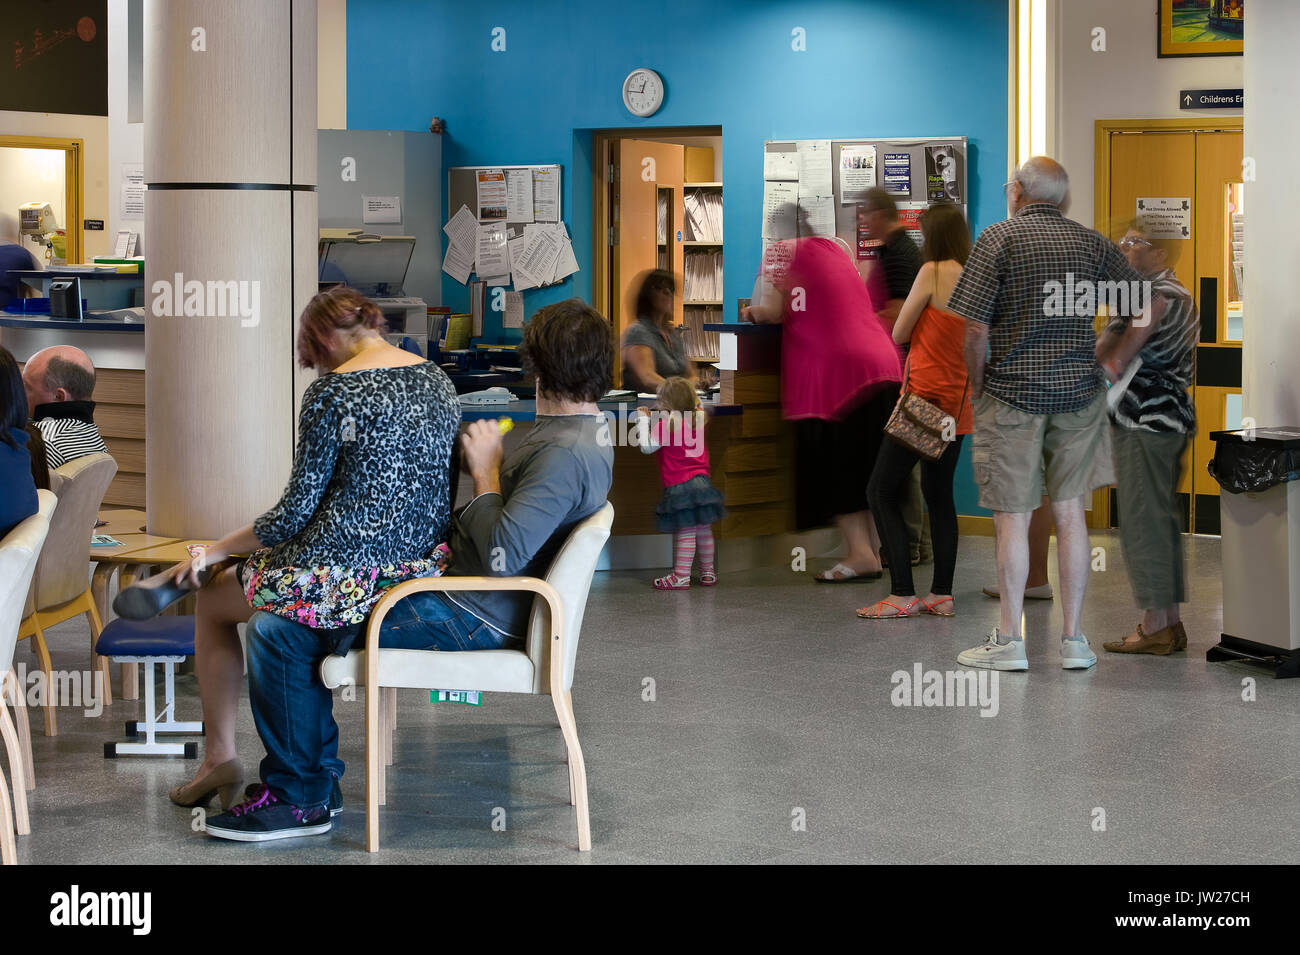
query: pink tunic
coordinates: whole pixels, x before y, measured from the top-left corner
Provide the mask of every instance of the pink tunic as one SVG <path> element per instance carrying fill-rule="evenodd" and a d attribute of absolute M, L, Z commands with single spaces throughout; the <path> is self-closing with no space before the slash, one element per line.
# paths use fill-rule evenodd
<path fill-rule="evenodd" d="M 768 250 L 763 265 L 765 277 L 786 296 L 782 350 L 783 414 L 788 419 L 814 418 L 837 419 L 881 386 L 901 379 L 899 356 L 890 335 L 872 307 L 867 290 L 848 254 L 830 239 L 811 237 L 773 244 Z"/>

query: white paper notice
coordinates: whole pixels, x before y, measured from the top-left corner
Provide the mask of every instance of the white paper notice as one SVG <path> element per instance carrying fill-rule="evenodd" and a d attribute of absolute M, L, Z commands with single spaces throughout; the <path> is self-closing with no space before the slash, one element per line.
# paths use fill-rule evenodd
<path fill-rule="evenodd" d="M 401 222 L 401 207 L 400 196 L 363 196 L 363 224 L 396 224 Z"/>
<path fill-rule="evenodd" d="M 145 193 L 143 163 L 123 163 L 120 190 L 120 218 L 128 220 L 143 220 L 145 208 Z"/>
<path fill-rule="evenodd" d="M 516 290 L 522 290 L 535 287 L 540 283 L 522 267 L 525 247 L 530 240 L 530 236 L 521 236 L 507 240 L 510 257 L 513 282 Z"/>
<path fill-rule="evenodd" d="M 843 145 L 840 151 L 840 187 L 842 204 L 852 204 L 862 201 L 867 190 L 876 186 L 876 148 L 872 145 Z"/>
<path fill-rule="evenodd" d="M 515 267 L 523 269 L 526 274 L 534 278 L 538 285 L 549 281 L 554 272 L 555 262 L 560 250 L 560 240 L 552 230 L 537 228 L 530 234 L 526 232 L 520 260 L 511 264 Z"/>
<path fill-rule="evenodd" d="M 532 186 L 533 190 L 534 220 L 541 222 L 555 222 L 559 220 L 559 186 L 560 170 L 556 168 L 532 169 L 533 181 Z"/>
<path fill-rule="evenodd" d="M 506 291 L 505 296 L 505 309 L 503 319 L 503 328 L 523 328 L 523 297 L 521 291 Z"/>
<path fill-rule="evenodd" d="M 562 239 L 556 262 L 554 281 L 558 282 L 570 275 L 579 271 L 579 266 L 575 256 L 570 238 L 562 222 L 556 228 Z"/>
<path fill-rule="evenodd" d="M 477 199 L 479 220 L 496 220 L 505 221 L 507 217 L 507 192 L 505 174 L 502 169 L 485 169 L 477 171 Z"/>
<path fill-rule="evenodd" d="M 808 140 L 798 142 L 797 147 L 800 169 L 798 195 L 803 196 L 833 196 L 833 183 L 830 140 Z"/>
<path fill-rule="evenodd" d="M 1189 197 L 1139 197 L 1136 203 L 1136 217 L 1142 225 L 1142 230 L 1149 238 L 1172 239 L 1188 239 L 1191 235 L 1191 201 Z"/>
<path fill-rule="evenodd" d="M 770 142 L 765 145 L 764 162 L 764 179 L 770 181 L 797 181 L 799 177 L 799 159 L 796 144 L 792 142 Z"/>
<path fill-rule="evenodd" d="M 799 235 L 804 236 L 820 236 L 829 237 L 835 235 L 835 209 L 833 195 L 822 197 L 800 197 L 798 201 L 799 217 Z"/>
<path fill-rule="evenodd" d="M 507 273 L 510 268 L 506 231 L 504 223 L 483 224 L 478 228 L 476 264 L 475 269 L 480 276 L 494 276 Z"/>
<path fill-rule="evenodd" d="M 457 212 L 448 222 L 443 229 L 453 244 L 463 249 L 473 248 L 477 235 L 478 223 L 470 209 L 463 204 Z"/>
<path fill-rule="evenodd" d="M 506 170 L 507 184 L 507 221 L 512 222 L 530 223 L 534 221 L 533 178 L 530 169 Z"/>
<path fill-rule="evenodd" d="M 462 285 L 467 283 L 474 264 L 472 253 L 460 248 L 453 241 L 444 256 L 442 270 Z"/>
<path fill-rule="evenodd" d="M 796 237 L 797 231 L 796 205 L 798 197 L 798 185 L 793 182 L 765 181 L 763 216 L 763 239 L 792 239 Z"/>

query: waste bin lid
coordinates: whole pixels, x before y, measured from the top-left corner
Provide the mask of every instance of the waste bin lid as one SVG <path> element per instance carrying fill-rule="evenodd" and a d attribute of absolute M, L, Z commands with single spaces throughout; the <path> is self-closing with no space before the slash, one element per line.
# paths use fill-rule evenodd
<path fill-rule="evenodd" d="M 1282 427 L 1256 428 L 1252 431 L 1247 429 L 1211 432 L 1209 436 L 1213 441 L 1228 444 L 1252 444 L 1273 449 L 1300 449 L 1300 426 Z"/>

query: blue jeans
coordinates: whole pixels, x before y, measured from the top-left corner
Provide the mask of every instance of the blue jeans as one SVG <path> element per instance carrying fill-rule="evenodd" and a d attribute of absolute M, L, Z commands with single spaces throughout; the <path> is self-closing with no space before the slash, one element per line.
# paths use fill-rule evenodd
<path fill-rule="evenodd" d="M 338 728 L 332 714 L 333 693 L 319 679 L 318 664 L 340 646 L 362 638 L 359 626 L 319 631 L 266 612 L 253 613 L 246 630 L 250 697 L 255 724 L 268 753 L 260 767 L 260 778 L 280 800 L 307 810 L 327 805 L 332 777 L 342 777 L 345 767 L 338 755 Z M 423 592 L 399 601 L 386 616 L 380 637 L 381 648 L 453 651 L 496 649 L 518 642 L 504 636 L 437 593 Z"/>

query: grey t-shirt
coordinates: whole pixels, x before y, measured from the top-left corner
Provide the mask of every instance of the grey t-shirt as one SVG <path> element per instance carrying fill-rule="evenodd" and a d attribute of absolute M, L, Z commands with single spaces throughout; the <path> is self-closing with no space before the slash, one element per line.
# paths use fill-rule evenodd
<path fill-rule="evenodd" d="M 688 363 L 680 330 L 671 329 L 667 343 L 653 321 L 642 318 L 624 332 L 623 348 L 636 345 L 649 347 L 653 351 L 655 373 L 664 378 L 685 375 Z M 653 391 L 651 387 L 640 381 L 625 360 L 623 368 L 623 387 L 641 392 Z"/>
<path fill-rule="evenodd" d="M 613 452 L 604 415 L 540 416 L 523 442 L 504 462 L 500 473 L 501 493 L 479 494 L 454 517 L 450 543 L 453 558 L 448 573 L 452 576 L 545 576 L 550 563 L 574 526 L 604 506 L 612 483 Z M 449 592 L 446 597 L 505 635 L 525 637 L 534 595 L 526 592 Z"/>

